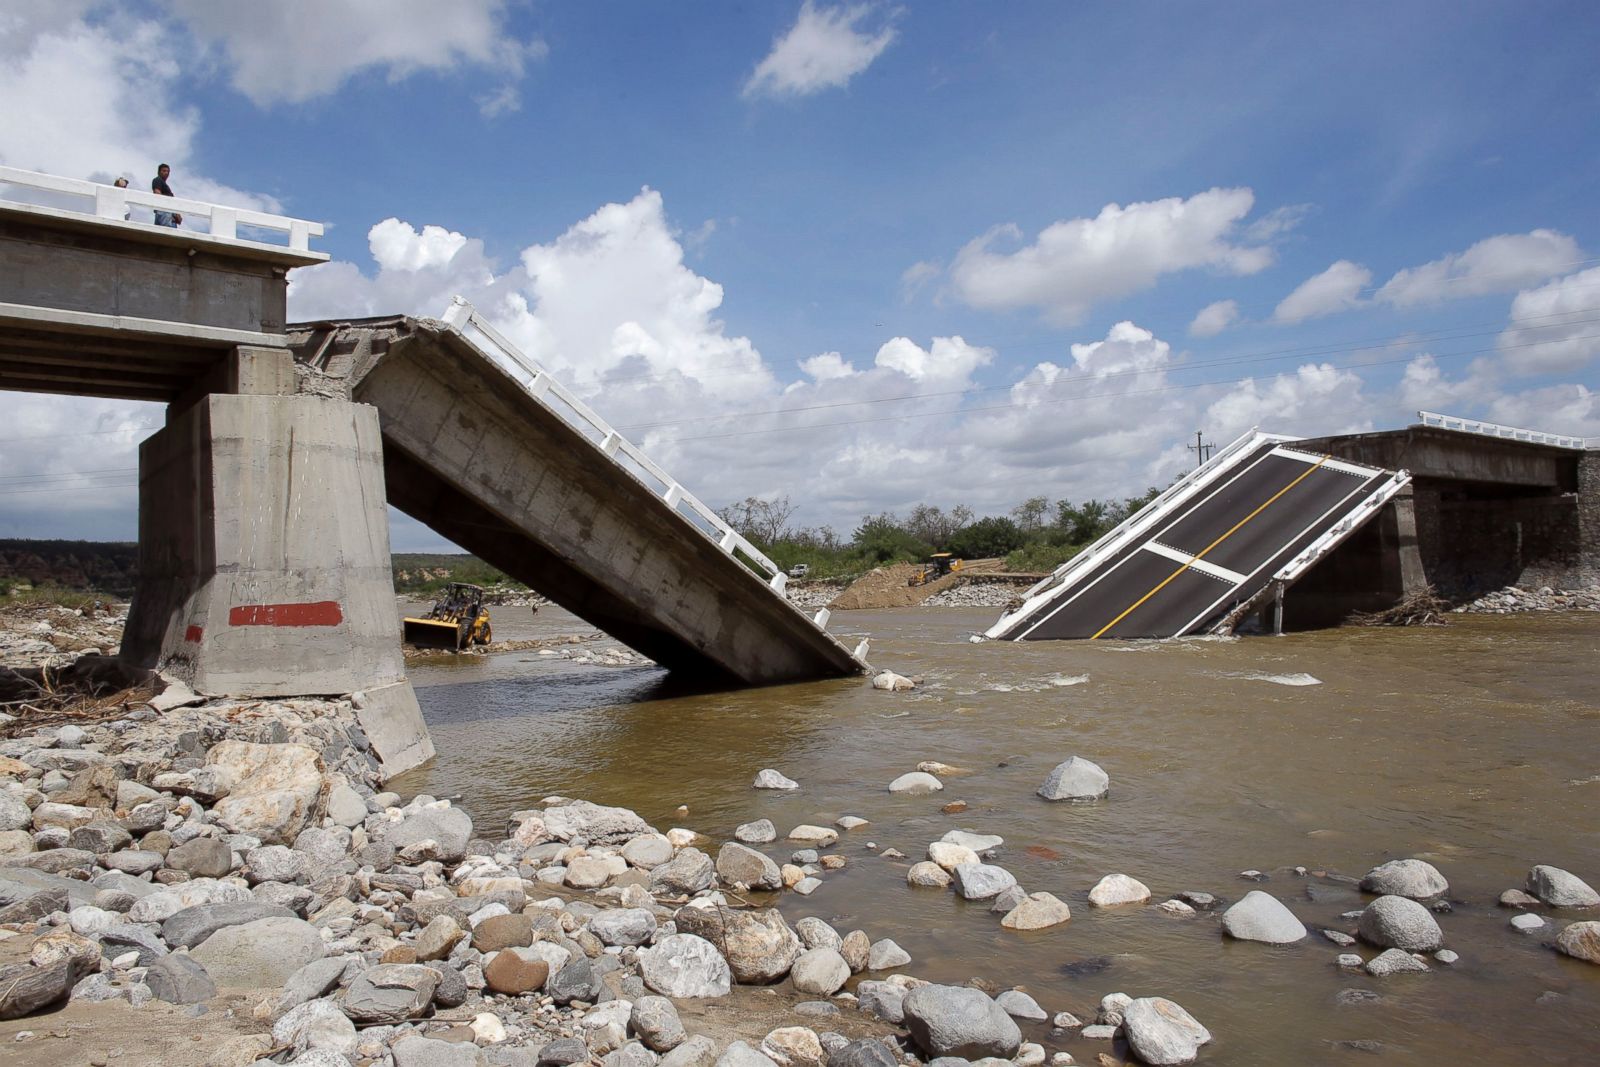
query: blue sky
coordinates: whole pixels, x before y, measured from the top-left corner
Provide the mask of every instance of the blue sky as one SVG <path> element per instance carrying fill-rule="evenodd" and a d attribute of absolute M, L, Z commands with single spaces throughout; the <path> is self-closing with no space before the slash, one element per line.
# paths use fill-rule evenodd
<path fill-rule="evenodd" d="M 101 180 L 171 161 L 178 193 L 325 221 L 332 265 L 298 274 L 291 315 L 436 314 L 460 291 L 713 506 L 749 495 L 789 494 L 800 522 L 850 529 L 862 514 L 925 502 L 1001 513 L 1025 497 L 1125 496 L 1178 473 L 1195 428 L 1222 442 L 1251 426 L 1304 435 L 1404 425 L 1420 406 L 1560 432 L 1600 435 L 1594 358 L 1600 353 L 1600 73 L 1600 10 L 1590 3 L 1200 4 L 1152 3 L 588 5 L 523 2 L 75 0 L 0 5 L 0 163 Z M 75 472 L 125 469 L 158 407 L 3 394 L 0 410 L 19 433 L 0 447 L 0 536 L 133 537 L 131 476 Z M 395 523 L 397 548 L 437 543 L 414 523 Z"/>

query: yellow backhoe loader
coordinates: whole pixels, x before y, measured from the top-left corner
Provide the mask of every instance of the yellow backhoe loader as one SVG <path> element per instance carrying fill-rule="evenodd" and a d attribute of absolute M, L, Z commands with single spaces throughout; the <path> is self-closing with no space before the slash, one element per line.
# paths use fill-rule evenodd
<path fill-rule="evenodd" d="M 917 573 L 908 578 L 908 587 L 916 587 L 938 579 L 961 569 L 962 560 L 953 556 L 949 551 L 932 554 L 929 562 Z"/>
<path fill-rule="evenodd" d="M 432 648 L 463 651 L 474 645 L 488 645 L 492 638 L 489 613 L 484 606 L 484 590 L 478 586 L 462 583 L 452 583 L 447 588 L 444 595 L 425 617 L 408 617 L 404 619 L 404 642 L 416 648 Z"/>

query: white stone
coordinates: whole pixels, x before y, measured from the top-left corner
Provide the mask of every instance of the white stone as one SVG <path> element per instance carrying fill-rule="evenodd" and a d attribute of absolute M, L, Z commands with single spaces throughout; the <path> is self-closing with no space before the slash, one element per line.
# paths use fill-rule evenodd
<path fill-rule="evenodd" d="M 1151 896 L 1150 891 L 1143 883 L 1124 874 L 1117 873 L 1104 876 L 1091 890 L 1088 897 L 1090 905 L 1097 907 L 1107 907 L 1131 904 L 1140 904 L 1148 902 Z"/>
<path fill-rule="evenodd" d="M 937 778 L 925 772 L 915 771 L 900 775 L 888 785 L 888 792 L 912 795 L 922 795 L 943 790 L 943 783 Z"/>

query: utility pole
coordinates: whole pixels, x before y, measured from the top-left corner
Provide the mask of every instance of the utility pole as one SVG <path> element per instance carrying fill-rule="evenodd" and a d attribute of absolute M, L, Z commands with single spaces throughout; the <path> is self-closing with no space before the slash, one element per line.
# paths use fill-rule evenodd
<path fill-rule="evenodd" d="M 1185 446 L 1190 450 L 1196 452 L 1197 458 L 1197 470 L 1206 461 L 1214 450 L 1215 445 L 1204 443 L 1202 431 L 1196 430 L 1196 444 Z"/>

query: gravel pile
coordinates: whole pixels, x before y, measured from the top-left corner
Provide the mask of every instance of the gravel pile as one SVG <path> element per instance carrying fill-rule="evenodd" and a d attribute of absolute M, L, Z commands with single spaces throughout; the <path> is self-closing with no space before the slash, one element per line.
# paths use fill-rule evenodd
<path fill-rule="evenodd" d="M 1510 614 L 1543 611 L 1600 611 L 1600 589 L 1556 590 L 1548 586 L 1534 590 L 1512 586 L 1485 595 L 1454 609 L 1459 613 L 1496 614 Z"/>

